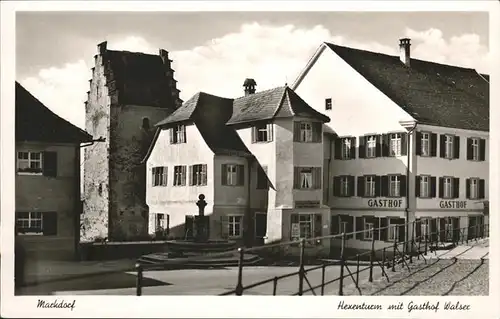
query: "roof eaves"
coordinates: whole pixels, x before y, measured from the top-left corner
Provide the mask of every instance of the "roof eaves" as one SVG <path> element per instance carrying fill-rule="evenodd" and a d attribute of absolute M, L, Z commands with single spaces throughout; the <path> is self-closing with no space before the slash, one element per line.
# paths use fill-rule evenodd
<path fill-rule="evenodd" d="M 159 136 L 161 129 L 162 128 L 158 127 L 155 132 L 154 136 L 148 149 L 147 152 L 144 157 L 141 161 L 140 163 L 142 164 L 146 163 L 150 156 Z"/>

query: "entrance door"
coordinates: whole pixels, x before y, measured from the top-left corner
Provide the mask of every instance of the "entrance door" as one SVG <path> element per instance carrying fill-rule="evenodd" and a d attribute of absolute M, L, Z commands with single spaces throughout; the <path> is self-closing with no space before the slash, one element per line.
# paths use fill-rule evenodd
<path fill-rule="evenodd" d="M 255 241 L 257 245 L 263 245 L 264 243 L 264 237 L 266 236 L 267 228 L 267 213 L 264 213 L 258 212 L 256 213 L 255 214 Z"/>
<path fill-rule="evenodd" d="M 469 240 L 474 238 L 476 237 L 476 233 L 477 227 L 476 228 L 477 222 L 477 216 L 469 216 L 468 231 L 468 236 L 467 236 Z"/>

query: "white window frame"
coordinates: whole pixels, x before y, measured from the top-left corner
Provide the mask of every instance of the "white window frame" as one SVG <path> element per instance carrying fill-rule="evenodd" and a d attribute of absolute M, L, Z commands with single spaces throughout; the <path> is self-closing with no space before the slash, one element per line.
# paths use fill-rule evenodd
<path fill-rule="evenodd" d="M 228 215 L 228 234 L 229 238 L 241 238 L 243 235 L 243 215 Z M 236 225 L 240 225 L 237 228 Z"/>
<path fill-rule="evenodd" d="M 390 223 L 388 229 L 388 241 L 394 241 L 395 239 L 394 235 L 395 237 L 396 235 L 396 240 L 399 233 L 399 226 L 398 224 L 394 224 Z"/>
<path fill-rule="evenodd" d="M 16 213 L 16 227 L 19 227 L 21 229 L 30 229 L 30 231 L 22 232 L 22 235 L 43 235 L 43 213 L 41 212 L 20 212 Z M 20 217 L 22 218 L 17 217 L 18 214 L 28 214 L 27 218 L 25 217 Z M 22 226 L 23 227 L 18 226 L 19 222 L 21 222 Z M 38 231 L 31 231 L 31 229 L 38 229 Z"/>
<path fill-rule="evenodd" d="M 185 137 L 186 135 L 186 126 L 184 125 L 176 125 L 173 130 L 174 130 L 174 144 L 186 143 Z"/>
<path fill-rule="evenodd" d="M 183 183 L 183 179 L 185 182 L 186 178 L 184 175 L 185 175 L 183 172 L 183 167 L 185 167 L 181 165 L 177 165 L 175 166 L 174 167 L 174 180 L 173 185 L 176 186 L 184 186 Z M 184 171 L 185 173 L 185 170 Z"/>
<path fill-rule="evenodd" d="M 365 188 L 364 186 L 365 197 L 374 197 L 376 192 L 376 187 L 375 176 L 368 175 L 370 176 L 365 176 L 364 178 Z"/>
<path fill-rule="evenodd" d="M 162 186 L 167 186 L 167 182 L 165 178 L 164 177 L 167 173 L 167 167 L 159 166 L 152 168 L 153 186 L 153 187 Z"/>
<path fill-rule="evenodd" d="M 17 151 L 17 171 L 19 175 L 43 175 L 43 152 L 23 151 Z M 34 171 L 23 171 L 23 169 L 28 169 Z M 39 158 L 35 158 L 37 154 Z M 26 165 L 20 165 L 24 163 Z M 22 158 L 19 157 L 22 155 Z M 38 167 L 31 167 L 36 166 Z"/>
<path fill-rule="evenodd" d="M 393 157 L 401 156 L 402 152 L 401 153 L 402 147 L 402 134 L 400 133 L 391 133 L 389 136 L 390 140 L 389 151 L 390 156 L 395 156 Z"/>
<path fill-rule="evenodd" d="M 480 140 L 477 138 L 472 138 L 471 140 L 472 156 L 472 160 L 477 161 L 479 161 L 480 149 Z"/>
<path fill-rule="evenodd" d="M 339 234 L 347 233 L 347 228 L 348 222 L 344 221 L 340 221 L 339 224 Z"/>
<path fill-rule="evenodd" d="M 425 218 L 423 219 L 421 219 L 420 227 L 421 235 L 421 239 L 423 238 L 424 240 L 429 237 L 429 228 L 430 226 L 429 219 Z"/>
<path fill-rule="evenodd" d="M 375 136 L 368 136 L 366 139 L 366 158 L 374 158 L 376 157 L 376 153 L 377 137 Z"/>
<path fill-rule="evenodd" d="M 313 138 L 313 126 L 311 122 L 300 122 L 300 142 L 312 142 Z"/>
<path fill-rule="evenodd" d="M 470 178 L 469 181 L 469 195 L 470 199 L 478 199 L 479 197 L 479 178 Z"/>
<path fill-rule="evenodd" d="M 443 177 L 443 198 L 450 199 L 453 197 L 453 178 L 451 177 Z"/>
<path fill-rule="evenodd" d="M 349 177 L 347 176 L 340 176 L 340 195 L 343 196 L 349 196 L 350 192 L 349 185 Z"/>
<path fill-rule="evenodd" d="M 301 213 L 303 214 L 298 214 L 299 222 L 299 239 L 303 239 L 310 238 L 314 237 L 314 214 L 305 214 Z"/>
<path fill-rule="evenodd" d="M 389 175 L 389 197 L 399 197 L 401 192 L 400 193 L 401 185 L 401 177 L 398 175 Z"/>
<path fill-rule="evenodd" d="M 207 173 L 205 167 L 207 167 L 203 164 L 195 164 L 194 166 L 193 164 L 192 172 L 193 176 L 189 177 L 192 179 L 191 184 L 192 182 L 192 186 L 205 186 L 206 176 Z"/>
<path fill-rule="evenodd" d="M 420 178 L 420 194 L 419 194 L 421 198 L 429 198 L 430 196 L 430 188 L 431 180 L 430 176 L 426 175 L 421 175 Z"/>
<path fill-rule="evenodd" d="M 313 187 L 313 174 L 312 169 L 308 168 L 300 168 L 299 172 L 300 184 L 300 189 L 312 189 Z"/>
<path fill-rule="evenodd" d="M 454 155 L 454 136 L 450 135 L 445 135 L 445 158 L 450 159 L 452 159 Z"/>
<path fill-rule="evenodd" d="M 421 156 L 430 156 L 430 144 L 431 134 L 427 132 L 422 132 L 421 135 Z"/>
<path fill-rule="evenodd" d="M 255 142 L 259 143 L 263 143 L 272 141 L 272 124 L 268 123 L 266 124 L 260 124 L 255 126 Z M 261 138 L 261 134 L 262 136 L 264 138 Z"/>
<path fill-rule="evenodd" d="M 445 231 L 445 241 L 452 241 L 453 239 L 453 220 L 450 218 L 445 218 L 444 233 Z"/>
<path fill-rule="evenodd" d="M 226 164 L 226 185 L 229 186 L 236 186 L 238 181 L 237 178 L 238 178 L 237 173 L 237 166 L 239 165 L 233 164 Z"/>
<path fill-rule="evenodd" d="M 351 139 L 349 138 L 344 138 L 340 141 L 342 141 L 341 146 L 342 150 L 341 148 L 342 159 L 345 160 L 351 159 L 351 150 L 353 146 L 352 144 L 351 146 Z"/>
<path fill-rule="evenodd" d="M 364 221 L 364 234 L 363 238 L 368 240 L 372 240 L 374 235 L 374 224 L 369 222 Z"/>

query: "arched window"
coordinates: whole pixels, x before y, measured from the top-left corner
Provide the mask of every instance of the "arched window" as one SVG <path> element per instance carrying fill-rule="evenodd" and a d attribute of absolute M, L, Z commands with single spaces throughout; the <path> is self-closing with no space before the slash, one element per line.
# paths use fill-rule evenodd
<path fill-rule="evenodd" d="M 150 123 L 149 118 L 146 117 L 142 119 L 142 128 L 145 130 L 149 130 L 150 128 Z"/>

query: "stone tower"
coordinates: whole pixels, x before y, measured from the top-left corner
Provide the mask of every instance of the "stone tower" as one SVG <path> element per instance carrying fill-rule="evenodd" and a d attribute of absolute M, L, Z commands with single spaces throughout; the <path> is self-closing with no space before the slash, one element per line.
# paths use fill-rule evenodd
<path fill-rule="evenodd" d="M 84 174 L 84 197 L 81 236 L 81 240 L 91 240 L 99 237 L 111 240 L 134 240 L 146 235 L 148 230 L 148 208 L 145 203 L 146 175 L 145 167 L 141 162 L 151 143 L 155 130 L 154 125 L 167 116 L 182 104 L 176 84 L 167 51 L 160 49 L 158 55 L 154 55 L 124 51 L 107 50 L 107 41 L 98 45 L 98 54 L 94 56 L 95 65 L 92 69 L 92 77 L 85 107 L 86 111 L 86 129 L 92 136 L 102 136 L 106 138 L 105 142 L 95 144 L 85 149 Z"/>

